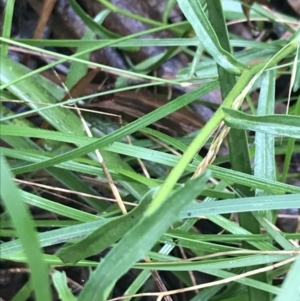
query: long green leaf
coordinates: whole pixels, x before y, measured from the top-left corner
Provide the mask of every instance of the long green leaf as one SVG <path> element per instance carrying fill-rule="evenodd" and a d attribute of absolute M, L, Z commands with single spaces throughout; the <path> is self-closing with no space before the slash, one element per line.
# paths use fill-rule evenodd
<path fill-rule="evenodd" d="M 52 275 L 52 280 L 55 288 L 58 293 L 60 300 L 65 301 L 76 301 L 76 298 L 75 298 L 67 284 L 67 278 L 65 272 L 63 272 L 55 271 Z"/>
<path fill-rule="evenodd" d="M 281 301 L 292 300 L 299 301 L 300 299 L 300 285 L 299 280 L 300 260 L 300 256 L 298 255 L 297 259 L 293 264 L 282 286 L 281 290 L 277 296 L 274 301 Z"/>
<path fill-rule="evenodd" d="M 292 194 L 288 195 L 264 196 L 256 197 L 252 197 L 211 202 L 197 203 L 191 204 L 185 207 L 180 213 L 180 218 L 189 218 L 201 216 L 201 215 L 206 216 L 229 213 L 238 212 L 248 212 L 266 210 L 282 209 L 295 208 L 300 208 L 300 194 Z"/>
<path fill-rule="evenodd" d="M 5 9 L 3 14 L 4 18 L 4 21 L 2 25 L 3 25 L 1 29 L 2 29 L 2 36 L 6 38 L 10 38 L 12 25 L 13 23 L 14 7 L 15 1 L 8 1 L 6 2 L 5 3 Z M 8 44 L 6 43 L 2 43 L 0 52 L 1 56 L 7 56 L 8 54 Z"/>
<path fill-rule="evenodd" d="M 61 258 L 63 262 L 68 263 L 75 263 L 82 259 L 99 253 L 114 243 L 125 235 L 133 226 L 139 222 L 143 213 L 152 199 L 153 195 L 153 191 L 150 190 L 142 200 L 140 204 L 134 209 L 124 216 L 119 217 L 101 226 L 96 230 L 86 237 L 80 241 L 68 247 L 62 249 L 56 254 Z"/>
<path fill-rule="evenodd" d="M 263 133 L 257 132 L 255 138 L 255 157 L 254 176 L 260 177 L 272 180 L 276 180 L 275 159 L 274 136 L 268 133 Z M 276 73 L 274 69 L 265 73 L 263 77 L 261 90 L 260 91 L 259 101 L 257 110 L 257 114 L 260 115 L 274 114 L 275 96 L 275 81 Z M 256 190 L 256 196 L 263 195 L 264 191 Z"/>
<path fill-rule="evenodd" d="M 206 15 L 199 1 L 189 0 L 177 0 L 178 3 L 182 11 L 191 24 L 195 32 L 199 39 L 204 45 L 208 52 L 214 57 L 215 61 L 230 72 L 238 75 L 241 74 L 241 69 L 246 69 L 245 66 L 234 59 L 231 54 L 224 50 L 219 43 L 217 36 L 212 26 L 208 20 Z"/>
<path fill-rule="evenodd" d="M 84 237 L 104 224 L 110 221 L 110 219 L 103 219 L 97 221 L 87 222 L 83 224 L 76 225 L 67 227 L 60 229 L 53 230 L 38 234 L 38 237 L 41 247 L 45 247 L 65 242 L 70 240 Z M 0 246 L 1 258 L 8 260 L 17 253 L 19 253 L 24 250 L 20 239 L 16 239 L 16 240 L 3 243 Z"/>
<path fill-rule="evenodd" d="M 114 132 L 87 145 L 45 161 L 44 162 L 32 164 L 24 167 L 18 171 L 22 173 L 45 168 L 71 159 L 79 156 L 84 155 L 98 148 L 102 148 L 106 145 L 108 145 L 119 139 L 131 134 L 153 123 L 171 113 L 187 105 L 192 102 L 196 99 L 206 94 L 210 91 L 216 88 L 217 84 L 214 82 L 205 84 L 198 88 L 182 96 L 181 96 L 141 118 L 119 129 Z M 64 120 L 63 116 L 60 120 Z"/>
<path fill-rule="evenodd" d="M 225 116 L 225 121 L 227 125 L 234 128 L 248 130 L 257 131 L 263 133 L 271 134 L 275 135 L 286 136 L 300 139 L 300 116 L 280 115 L 273 115 L 255 116 L 251 116 L 244 113 L 226 108 L 223 109 Z"/>
<path fill-rule="evenodd" d="M 1 170 L 0 185 L 0 194 L 1 198 L 4 203 L 17 231 L 23 246 L 28 262 L 29 267 L 31 271 L 31 276 L 33 288 L 35 292 L 36 299 L 48 301 L 52 300 L 50 292 L 50 286 L 48 276 L 49 271 L 42 257 L 42 251 L 37 238 L 37 234 L 35 230 L 29 213 L 21 197 L 20 192 L 15 185 L 12 179 L 12 175 L 9 170 L 9 167 L 1 154 L 0 161 Z"/>
<path fill-rule="evenodd" d="M 188 181 L 184 186 L 176 191 L 168 198 L 154 212 L 148 208 L 139 223 L 126 234 L 123 238 L 112 250 L 99 265 L 88 282 L 86 284 L 79 297 L 78 301 L 91 301 L 96 300 L 103 301 L 107 298 L 112 287 L 117 280 L 122 275 L 136 262 L 144 257 L 147 251 L 151 249 L 154 244 L 167 229 L 178 217 L 178 213 L 184 206 L 198 195 L 204 187 L 210 175 L 208 171 L 196 179 Z M 127 252 L 123 253 L 125 249 Z"/>

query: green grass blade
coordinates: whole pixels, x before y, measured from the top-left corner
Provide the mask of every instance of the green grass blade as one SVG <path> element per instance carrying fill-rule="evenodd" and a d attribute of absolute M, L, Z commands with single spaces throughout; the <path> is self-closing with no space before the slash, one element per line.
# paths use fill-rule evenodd
<path fill-rule="evenodd" d="M 5 4 L 4 16 L 4 20 L 2 30 L 2 36 L 5 38 L 10 38 L 12 25 L 13 21 L 14 7 L 15 1 L 6 1 Z M 8 46 L 10 46 L 6 43 L 1 43 L 1 48 L 0 55 L 3 56 L 7 56 L 8 54 Z"/>
<path fill-rule="evenodd" d="M 264 217 L 258 213 L 254 212 L 254 215 L 260 224 L 266 231 L 270 236 L 270 237 L 274 239 L 274 241 L 278 243 L 284 250 L 294 250 L 295 248 L 295 246 L 290 242 L 276 229 L 274 227 L 272 223 Z"/>
<path fill-rule="evenodd" d="M 56 86 L 51 82 L 42 76 L 37 75 L 33 77 L 28 78 L 9 87 L 12 93 L 13 93 L 22 100 L 26 101 L 29 106 L 36 109 L 42 117 L 50 123 L 53 127 L 62 132 L 69 133 L 78 136 L 86 136 L 80 119 L 71 110 L 67 110 L 58 106 L 54 106 L 47 110 L 43 110 L 49 102 L 55 104 L 59 104 L 59 100 L 63 97 L 64 93 L 60 87 Z M 19 77 L 28 72 L 27 68 L 9 59 L 1 61 L 3 70 L 0 75 L 2 80 L 12 80 Z M 117 155 L 103 150 L 101 153 L 108 167 L 112 164 L 119 166 L 129 171 L 133 172 L 132 168 Z M 133 194 L 138 199 L 145 194 L 146 190 L 142 185 L 138 185 L 134 183 L 122 182 L 120 183 Z M 89 154 L 93 159 L 97 160 L 94 154 Z M 6 68 L 12 68 L 13 71 L 10 71 Z M 51 164 L 46 167 L 52 167 L 52 164 Z M 61 122 L 62 119 L 65 122 Z"/>
<path fill-rule="evenodd" d="M 141 218 L 143 213 L 152 199 L 153 195 L 153 191 L 150 190 L 146 195 L 139 205 L 127 214 L 119 217 L 103 225 L 86 237 L 80 241 L 68 247 L 59 250 L 57 254 L 65 263 L 75 263 L 85 258 L 99 253 L 116 242 L 118 240 L 122 238 L 134 225 L 138 223 Z"/>
<path fill-rule="evenodd" d="M 195 32 L 199 39 L 205 46 L 208 52 L 214 57 L 215 61 L 230 72 L 234 74 L 241 74 L 241 69 L 246 69 L 245 66 L 234 59 L 231 54 L 224 50 L 220 45 L 214 29 L 208 20 L 206 15 L 199 1 L 187 0 L 177 0 L 178 3 L 182 11 L 191 24 Z"/>
<path fill-rule="evenodd" d="M 100 218 L 95 215 L 76 209 L 51 201 L 48 200 L 39 196 L 29 193 L 25 191 L 20 191 L 20 195 L 24 202 L 42 209 L 47 210 L 54 213 L 62 215 L 75 220 L 86 222 L 96 220 Z"/>
<path fill-rule="evenodd" d="M 180 218 L 189 218 L 201 216 L 201 215 L 208 216 L 219 214 L 222 214 L 234 212 L 247 212 L 280 209 L 296 208 L 300 208 L 300 194 L 291 194 L 289 195 L 264 196 L 256 197 L 251 197 L 235 199 L 231 199 L 219 201 L 212 202 L 196 203 L 191 204 L 185 207 L 180 213 Z"/>
<path fill-rule="evenodd" d="M 75 298 L 67 284 L 67 278 L 65 272 L 63 272 L 55 271 L 52 275 L 52 280 L 55 288 L 58 294 L 60 300 L 65 301 L 76 301 L 77 299 Z"/>
<path fill-rule="evenodd" d="M 298 256 L 296 260 L 293 264 L 290 270 L 287 275 L 280 291 L 274 301 L 280 301 L 293 300 L 297 301 L 300 300 L 300 287 L 299 280 L 300 260 L 300 256 Z"/>
<path fill-rule="evenodd" d="M 12 179 L 12 175 L 9 170 L 9 167 L 1 154 L 0 161 L 1 171 L 0 184 L 1 198 L 4 203 L 18 233 L 28 260 L 28 264 L 31 271 L 32 284 L 35 294 L 37 300 L 43 300 L 48 301 L 52 300 L 50 290 L 50 286 L 48 276 L 49 271 L 42 257 L 42 252 L 29 212 L 21 198 L 20 192 L 15 185 Z"/>
<path fill-rule="evenodd" d="M 275 155 L 274 140 L 274 136 L 268 133 L 263 133 L 257 132 L 255 138 L 255 155 L 254 176 L 260 177 L 272 180 L 276 180 Z M 275 94 L 275 80 L 276 74 L 275 70 L 266 72 L 263 76 L 262 83 L 260 92 L 259 101 L 257 111 L 257 115 L 263 115 L 274 114 Z M 264 195 L 264 191 L 256 190 L 256 196 Z"/>
<path fill-rule="evenodd" d="M 228 126 L 238 129 L 251 130 L 269 134 L 277 135 L 282 136 L 286 136 L 299 139 L 300 137 L 300 130 L 299 132 L 300 124 L 300 116 L 282 115 L 274 115 L 254 116 L 248 115 L 244 113 L 229 109 L 225 108 L 223 110 L 225 114 L 225 121 Z"/>
<path fill-rule="evenodd" d="M 120 37 L 120 36 L 108 30 L 104 27 L 100 25 L 89 16 L 76 1 L 72 0 L 69 0 L 69 2 L 72 7 L 76 13 L 81 19 L 94 33 L 98 35 L 102 38 L 114 38 L 116 39 Z M 105 15 L 107 14 L 107 10 L 105 10 Z"/>
<path fill-rule="evenodd" d="M 281 194 L 287 192 L 300 193 L 300 187 L 264 179 L 250 175 L 214 166 L 210 166 L 213 176 L 221 179 L 229 183 L 236 183 L 255 188 L 262 189 L 271 193 Z M 148 150 L 141 148 L 128 145 L 126 146 L 115 142 L 114 144 L 104 148 L 110 151 L 115 151 L 118 153 L 131 156 L 135 154 L 142 159 L 148 160 L 174 167 L 178 162 L 178 156 L 163 153 L 152 150 Z M 136 181 L 144 184 L 150 187 L 155 187 L 163 182 L 161 181 L 152 179 L 148 179 L 135 173 L 113 166 L 113 170 L 110 171 L 114 176 L 115 179 L 123 180 L 124 178 L 119 176 L 118 173 Z M 95 163 L 87 167 L 86 164 L 81 164 L 73 161 L 70 161 L 57 165 L 57 167 L 75 171 L 91 175 L 103 176 L 102 168 L 95 166 Z M 1 148 L 2 153 L 9 157 L 22 159 L 31 162 L 39 162 L 52 157 L 50 156 L 36 154 L 33 152 L 12 150 L 12 149 Z M 200 161 L 195 161 L 194 163 L 187 166 L 186 171 L 193 172 L 197 167 Z M 19 167 L 13 167 L 12 169 L 16 175 L 19 171 Z"/>
<path fill-rule="evenodd" d="M 188 181 L 185 185 L 164 201 L 159 208 L 155 208 L 155 211 L 147 209 L 144 215 L 138 224 L 128 232 L 99 265 L 86 285 L 79 297 L 78 301 L 106 300 L 112 287 L 119 277 L 125 273 L 135 262 L 143 258 L 153 245 L 174 221 L 177 219 L 178 213 L 186 204 L 195 198 L 204 187 L 210 175 L 207 172 L 196 179 Z"/>
<path fill-rule="evenodd" d="M 102 225 L 110 221 L 110 219 L 103 219 L 98 221 L 88 222 L 82 224 L 71 226 L 60 229 L 53 230 L 38 234 L 38 237 L 41 247 L 45 247 L 65 242 L 70 240 L 84 237 L 92 232 Z M 23 251 L 23 247 L 21 241 L 17 239 L 13 241 L 6 242 L 0 245 L 1 257 L 7 259 L 14 255 Z"/>
<path fill-rule="evenodd" d="M 239 235 L 244 234 L 249 235 L 253 235 L 253 233 L 252 233 L 240 226 L 221 215 L 215 215 L 211 216 L 208 216 L 208 219 L 212 221 L 216 224 L 225 229 L 229 232 L 235 234 Z M 260 250 L 277 250 L 277 248 L 273 246 L 267 241 L 264 240 L 260 241 L 253 241 L 249 240 L 248 243 L 256 248 Z"/>
<path fill-rule="evenodd" d="M 270 134 L 266 134 L 257 132 L 255 136 L 255 154 L 254 175 L 265 179 L 276 180 L 275 148 L 274 140 L 274 136 Z M 262 80 L 257 111 L 257 115 L 274 114 L 275 102 L 275 92 L 276 70 L 271 70 L 262 75 Z M 271 221 L 275 221 L 275 213 L 269 210 L 267 211 L 258 213 Z M 263 195 L 267 195 L 268 193 L 260 189 L 256 189 L 255 194 L 257 196 Z M 262 222 L 266 224 L 264 220 L 256 218 L 262 227 Z M 276 234 L 274 231 L 271 233 Z"/>
<path fill-rule="evenodd" d="M 35 132 L 40 130 L 32 125 L 28 120 L 21 118 L 12 121 L 8 121 L 9 125 L 4 125 L 0 124 L 1 138 L 7 143 L 16 149 L 23 149 L 30 150 L 34 152 L 41 148 L 31 140 L 25 137 L 32 137 L 34 136 L 24 134 L 27 130 L 34 135 Z M 93 195 L 97 195 L 96 191 L 90 187 L 85 184 L 76 174 L 68 170 L 65 170 L 54 168 L 49 167 L 46 171 L 71 190 L 74 191 L 79 191 L 88 194 Z M 107 205 L 103 202 L 96 201 L 95 199 L 81 195 L 82 199 L 94 208 L 100 212 L 106 209 Z M 1 116 L 14 115 L 14 113 L 9 110 L 5 107 L 0 104 L 0 108 Z M 16 123 L 17 128 L 15 133 L 18 136 L 11 135 L 9 134 L 7 135 L 2 131 L 3 127 L 10 132 L 14 129 Z M 38 138 L 46 139 L 48 144 L 51 137 L 48 137 L 49 131 L 46 131 L 44 136 Z M 22 132 L 22 134 L 17 134 L 18 131 Z M 52 132 L 56 134 L 59 134 L 59 132 Z M 25 132 L 23 131 L 25 128 Z"/>
<path fill-rule="evenodd" d="M 294 82 L 293 91 L 296 92 L 297 92 L 300 87 L 300 44 L 299 42 L 296 56 L 295 58 L 296 70 L 296 72 Z"/>
<path fill-rule="evenodd" d="M 88 66 L 84 64 L 77 62 L 72 62 L 65 82 L 66 87 L 70 90 L 88 71 Z M 88 29 L 87 30 L 83 37 L 82 36 L 82 41 L 91 40 L 96 40 L 96 35 L 92 30 Z M 85 43 L 84 44 L 78 47 L 77 52 L 81 52 L 85 50 L 88 46 L 87 47 Z M 90 53 L 85 53 L 81 58 L 85 60 L 89 60 L 90 56 Z M 106 15 L 105 13 L 101 12 L 99 18 L 101 21 L 101 15 Z M 76 5 L 78 5 L 77 2 Z"/>
<path fill-rule="evenodd" d="M 164 270 L 181 271 L 198 270 L 204 272 L 207 270 L 226 269 L 236 268 L 243 267 L 252 267 L 257 265 L 271 263 L 293 258 L 297 257 L 292 254 L 274 254 L 264 255 L 258 254 L 260 255 L 242 256 L 230 258 L 210 260 L 190 261 L 179 262 L 175 260 L 175 262 L 170 261 L 164 262 L 136 263 L 135 267 L 140 268 L 147 269 Z"/>
<path fill-rule="evenodd" d="M 99 148 L 103 148 L 104 146 L 112 143 L 115 141 L 133 133 L 153 123 L 171 113 L 187 105 L 192 102 L 196 99 L 206 94 L 217 86 L 215 82 L 205 84 L 198 88 L 184 95 L 179 97 L 172 101 L 148 114 L 143 117 L 119 129 L 114 132 L 103 137 L 88 145 L 81 147 L 77 149 L 58 156 L 52 159 L 47 160 L 41 163 L 33 164 L 22 168 L 18 170 L 19 173 L 27 172 L 52 166 L 61 162 L 67 161 L 79 156 L 84 155 Z"/>
<path fill-rule="evenodd" d="M 24 301 L 28 300 L 32 292 L 32 285 L 30 280 L 28 280 L 22 287 L 14 296 L 11 300 L 12 301 Z"/>
<path fill-rule="evenodd" d="M 290 168 L 290 165 L 293 153 L 294 152 L 296 139 L 294 138 L 289 138 L 288 141 L 287 146 L 287 150 L 285 153 L 285 157 L 282 174 L 281 175 L 281 181 L 284 182 L 286 181 L 286 178 Z M 299 96 L 296 103 L 294 115 L 299 116 L 300 116 L 300 94 Z"/>

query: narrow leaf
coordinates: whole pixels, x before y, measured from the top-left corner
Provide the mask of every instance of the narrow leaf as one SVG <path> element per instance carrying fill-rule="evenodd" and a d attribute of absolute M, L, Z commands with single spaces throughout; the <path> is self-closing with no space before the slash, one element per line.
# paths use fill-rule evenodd
<path fill-rule="evenodd" d="M 151 193 L 147 193 L 145 197 L 138 206 L 127 214 L 111 221 L 101 226 L 96 230 L 86 237 L 77 243 L 62 249 L 56 254 L 61 258 L 63 262 L 68 263 L 75 263 L 82 259 L 96 254 L 100 252 L 114 243 L 119 239 L 124 236 L 124 234 L 130 230 L 134 225 L 138 223 L 143 213 L 152 199 L 153 194 L 153 190 L 149 192 Z"/>
<path fill-rule="evenodd" d="M 20 195 L 20 192 L 15 185 L 12 179 L 12 175 L 9 170 L 9 167 L 1 154 L 0 161 L 1 170 L 0 185 L 0 195 L 1 199 L 4 203 L 17 231 L 23 246 L 31 273 L 32 282 L 33 288 L 35 292 L 36 300 L 43 300 L 48 301 L 52 300 L 50 292 L 50 287 L 48 277 L 48 269 L 42 257 L 42 251 L 37 238 L 37 234 L 35 230 L 29 213 Z"/>
<path fill-rule="evenodd" d="M 296 138 L 300 138 L 300 116 L 281 115 L 277 115 L 251 116 L 244 113 L 226 108 L 223 108 L 223 112 L 225 113 L 225 123 L 229 126 L 234 128 L 241 129 L 256 131 L 264 133 L 276 135 L 285 136 Z"/>
<path fill-rule="evenodd" d="M 224 50 L 220 45 L 217 37 L 215 32 L 206 15 L 199 1 L 189 0 L 177 0 L 178 3 L 182 11 L 186 17 L 193 27 L 194 30 L 199 39 L 205 46 L 208 52 L 213 56 L 217 63 L 230 72 L 238 75 L 241 73 L 241 69 L 246 69 L 246 67 L 242 64 L 233 58 L 231 54 Z"/>
<path fill-rule="evenodd" d="M 203 189 L 211 173 L 207 172 L 198 178 L 189 181 L 181 188 L 176 191 L 161 204 L 160 208 L 156 208 L 154 212 L 147 209 L 145 214 L 137 225 L 123 237 L 123 239 L 119 242 L 99 265 L 94 272 L 90 279 L 86 284 L 79 297 L 78 301 L 104 301 L 108 296 L 113 285 L 134 263 L 143 258 L 146 254 L 160 237 L 167 229 L 178 217 L 178 213 L 185 205 L 196 197 Z"/>
<path fill-rule="evenodd" d="M 53 283 L 59 296 L 60 300 L 65 301 L 76 301 L 76 298 L 75 298 L 67 284 L 67 278 L 65 272 L 63 272 L 55 271 L 52 276 Z"/>

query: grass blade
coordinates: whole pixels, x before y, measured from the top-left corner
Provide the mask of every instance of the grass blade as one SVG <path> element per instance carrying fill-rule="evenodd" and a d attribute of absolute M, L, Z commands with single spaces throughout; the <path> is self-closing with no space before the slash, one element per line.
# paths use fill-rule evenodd
<path fill-rule="evenodd" d="M 1 198 L 4 203 L 18 233 L 28 260 L 28 264 L 32 274 L 31 278 L 32 280 L 32 284 L 35 294 L 37 300 L 43 300 L 48 301 L 52 300 L 50 290 L 50 286 L 48 276 L 49 271 L 42 257 L 42 251 L 29 213 L 25 205 L 20 196 L 20 192 L 12 180 L 12 175 L 9 170 L 9 167 L 1 154 L 0 161 L 1 171 L 0 184 Z"/>
<path fill-rule="evenodd" d="M 70 289 L 67 284 L 67 278 L 65 272 L 63 272 L 55 271 L 52 275 L 52 280 L 61 301 L 76 301 L 76 299 L 70 290 Z"/>
<path fill-rule="evenodd" d="M 205 46 L 207 50 L 214 58 L 217 63 L 230 72 L 237 75 L 241 74 L 241 70 L 246 68 L 245 66 L 234 59 L 231 54 L 223 49 L 220 44 L 217 37 L 215 32 L 206 15 L 199 1 L 189 0 L 177 0 L 178 3 L 182 11 L 193 27 L 194 30 L 199 39 Z"/>
<path fill-rule="evenodd" d="M 225 121 L 228 126 L 238 129 L 250 130 L 270 134 L 282 136 L 286 136 L 299 139 L 300 137 L 300 116 L 282 115 L 274 115 L 254 116 L 248 115 L 244 113 L 226 108 L 223 109 L 225 116 Z"/>
<path fill-rule="evenodd" d="M 146 252 L 150 250 L 154 244 L 173 222 L 177 219 L 178 213 L 186 203 L 194 199 L 204 187 L 210 175 L 206 172 L 198 178 L 189 181 L 163 202 L 159 208 L 155 207 L 155 211 L 147 209 L 144 215 L 138 224 L 128 232 L 99 265 L 86 285 L 79 297 L 78 301 L 91 301 L 95 300 L 104 301 L 107 297 L 114 284 L 120 276 L 124 273 L 137 261 L 141 259 L 145 256 Z M 124 255 L 124 249 L 128 251 Z"/>
<path fill-rule="evenodd" d="M 15 1 L 6 1 L 5 4 L 4 19 L 2 31 L 2 36 L 5 38 L 10 38 L 12 25 L 13 20 L 14 8 Z M 0 55 L 3 56 L 7 56 L 8 54 L 8 44 L 6 43 L 2 43 L 1 48 Z"/>
<path fill-rule="evenodd" d="M 151 200 L 154 192 L 150 190 L 146 195 L 139 205 L 126 215 L 117 218 L 101 226 L 96 230 L 86 237 L 80 241 L 68 247 L 59 250 L 57 254 L 65 263 L 75 263 L 82 259 L 93 255 L 99 253 L 111 245 L 124 236 L 126 232 L 130 231 L 133 226 L 139 222 L 143 213 Z"/>
<path fill-rule="evenodd" d="M 281 290 L 277 296 L 274 301 L 281 301 L 292 300 L 299 301 L 300 299 L 300 287 L 299 280 L 300 260 L 300 256 L 298 256 L 296 260 L 293 264 L 282 286 Z"/>

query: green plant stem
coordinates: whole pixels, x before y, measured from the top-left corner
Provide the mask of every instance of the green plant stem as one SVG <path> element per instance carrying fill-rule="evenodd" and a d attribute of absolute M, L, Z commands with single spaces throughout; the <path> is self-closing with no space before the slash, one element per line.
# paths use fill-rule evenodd
<path fill-rule="evenodd" d="M 237 101 L 241 103 L 257 78 L 261 75 L 266 68 L 276 66 L 276 64 L 297 50 L 298 44 L 300 41 L 300 30 L 298 30 L 297 35 L 294 36 L 293 40 L 284 47 L 269 61 L 260 63 L 243 72 L 236 84 L 225 99 L 222 104 L 212 117 L 203 128 L 201 131 L 192 142 L 175 167 L 174 167 L 157 193 L 153 201 L 149 206 L 148 211 L 149 213 L 156 210 L 167 196 L 168 196 L 184 171 L 186 167 L 206 142 L 222 121 L 224 117 L 223 108 L 229 108 Z"/>
<path fill-rule="evenodd" d="M 289 138 L 288 140 L 287 147 L 287 151 L 285 157 L 283 169 L 281 176 L 280 181 L 284 183 L 286 180 L 290 166 L 291 158 L 292 160 L 292 155 L 294 150 L 296 139 L 294 138 Z M 300 94 L 299 96 L 296 104 L 294 116 L 300 116 Z"/>
<path fill-rule="evenodd" d="M 252 173 L 248 147 L 248 143 L 246 131 L 232 128 L 228 135 L 231 165 L 233 170 L 248 174 Z M 207 3 L 209 18 L 215 30 L 221 45 L 226 51 L 230 52 L 230 45 L 228 37 L 227 29 L 220 0 L 208 1 Z M 229 95 L 230 91 L 234 86 L 236 82 L 235 76 L 231 74 L 225 69 L 218 65 L 218 70 L 222 97 L 224 98 Z M 260 234 L 260 225 L 250 211 L 239 214 L 239 224 L 245 229 L 254 234 Z M 270 301 L 270 295 L 269 293 L 253 287 L 248 287 L 249 301 L 261 300 Z M 254 196 L 254 191 L 249 187 L 240 184 L 236 184 L 235 187 L 242 195 L 250 197 L 250 196 Z M 252 278 L 265 283 L 268 283 L 268 281 L 266 273 L 261 273 Z M 242 243 L 243 247 L 253 249 L 254 247 L 245 241 Z M 246 270 L 252 270 L 259 267 L 250 267 Z"/>
<path fill-rule="evenodd" d="M 23 201 L 20 192 L 21 192 L 15 184 L 13 180 L 13 176 L 10 171 L 9 166 L 4 157 L 1 154 L 0 159 L 1 170 L 0 179 L 0 198 L 3 203 L 4 204 L 17 232 L 24 249 L 28 266 L 31 272 L 31 279 L 33 288 L 35 292 L 35 297 L 38 301 L 43 300 L 48 301 L 52 300 L 51 296 L 48 275 L 49 271 L 46 263 L 43 258 L 43 252 L 39 243 L 36 230 L 35 230 L 31 215 L 26 205 Z"/>
<path fill-rule="evenodd" d="M 4 19 L 2 32 L 2 36 L 5 38 L 10 38 L 12 25 L 13 15 L 14 5 L 15 1 L 11 0 L 12 1 L 7 1 L 6 4 L 4 14 Z M 7 56 L 8 54 L 8 48 L 9 44 L 7 43 L 2 43 L 0 52 L 1 56 Z"/>

